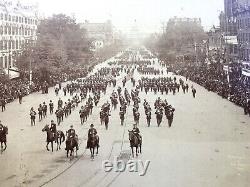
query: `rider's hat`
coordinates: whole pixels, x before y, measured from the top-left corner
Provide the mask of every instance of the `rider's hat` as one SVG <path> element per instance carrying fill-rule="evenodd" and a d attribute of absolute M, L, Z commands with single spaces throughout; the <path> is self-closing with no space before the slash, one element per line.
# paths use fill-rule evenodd
<path fill-rule="evenodd" d="M 73 125 L 69 126 L 72 128 L 73 128 Z"/>
<path fill-rule="evenodd" d="M 90 127 L 94 127 L 93 123 L 92 125 L 91 123 Z"/>
<path fill-rule="evenodd" d="M 51 123 L 54 123 L 54 120 L 51 120 Z"/>

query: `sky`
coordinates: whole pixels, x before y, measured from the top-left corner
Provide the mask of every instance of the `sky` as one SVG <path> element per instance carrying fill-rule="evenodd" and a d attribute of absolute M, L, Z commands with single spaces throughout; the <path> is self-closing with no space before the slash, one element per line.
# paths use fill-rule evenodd
<path fill-rule="evenodd" d="M 53 14 L 62 13 L 69 15 L 74 15 L 78 22 L 83 22 L 88 19 L 91 22 L 103 22 L 110 19 L 115 27 L 124 31 L 128 31 L 131 27 L 131 26 L 136 24 L 139 29 L 146 32 L 160 32 L 163 24 L 165 22 L 170 18 L 175 16 L 180 17 L 188 17 L 192 18 L 197 17 L 202 19 L 202 24 L 205 30 L 207 30 L 214 25 L 218 25 L 219 21 L 218 17 L 221 10 L 223 10 L 223 0 L 23 0 L 20 2 L 38 3 L 40 14 L 47 17 Z"/>

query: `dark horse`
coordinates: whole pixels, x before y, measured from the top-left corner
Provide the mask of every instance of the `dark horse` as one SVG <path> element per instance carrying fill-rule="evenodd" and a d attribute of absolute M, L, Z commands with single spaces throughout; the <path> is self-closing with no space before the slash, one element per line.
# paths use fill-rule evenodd
<path fill-rule="evenodd" d="M 8 127 L 4 126 L 2 130 L 0 130 L 0 135 L 1 149 L 1 153 L 6 150 L 7 146 L 6 141 L 7 143 L 7 139 L 6 136 L 8 133 Z M 3 149 L 3 142 L 5 146 Z"/>
<path fill-rule="evenodd" d="M 70 150 L 71 151 L 70 154 L 70 156 L 72 156 L 74 151 L 74 148 L 76 148 L 76 157 L 77 155 L 77 151 L 78 139 L 77 134 L 75 138 L 71 137 L 69 137 L 66 141 L 66 146 L 65 150 L 67 151 L 67 158 Z"/>
<path fill-rule="evenodd" d="M 132 151 L 132 155 L 134 158 L 134 146 L 136 149 L 136 156 L 138 156 L 138 153 L 142 153 L 141 152 L 142 139 L 138 138 L 139 137 L 135 135 L 133 131 L 127 131 L 129 132 L 129 136 L 130 146 Z"/>
<path fill-rule="evenodd" d="M 53 135 L 53 131 L 52 133 L 49 127 L 49 125 L 46 125 L 42 130 L 42 132 L 46 131 L 47 133 L 47 143 L 46 147 L 49 152 L 48 144 L 49 146 L 49 143 L 51 143 L 52 153 L 53 151 L 53 141 L 54 143 L 54 140 L 57 145 L 57 150 L 62 148 L 61 147 L 62 142 L 66 141 L 65 140 L 65 136 L 63 132 L 61 131 L 57 131 L 56 135 Z"/>
<path fill-rule="evenodd" d="M 91 134 L 93 135 L 90 135 L 89 143 L 89 147 L 91 154 L 91 158 L 94 159 L 94 156 L 95 148 L 97 148 L 96 155 L 98 154 L 99 142 L 99 136 L 97 135 Z"/>
<path fill-rule="evenodd" d="M 156 112 L 156 116 L 157 122 L 158 127 L 159 127 L 162 121 L 163 113 L 161 112 Z"/>

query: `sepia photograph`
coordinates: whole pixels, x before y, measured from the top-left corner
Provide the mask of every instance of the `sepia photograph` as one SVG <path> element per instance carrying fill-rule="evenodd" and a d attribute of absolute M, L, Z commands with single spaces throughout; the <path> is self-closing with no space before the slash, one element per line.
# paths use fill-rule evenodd
<path fill-rule="evenodd" d="M 250 0 L 62 0 L 0 0 L 0 187 L 250 187 Z"/>

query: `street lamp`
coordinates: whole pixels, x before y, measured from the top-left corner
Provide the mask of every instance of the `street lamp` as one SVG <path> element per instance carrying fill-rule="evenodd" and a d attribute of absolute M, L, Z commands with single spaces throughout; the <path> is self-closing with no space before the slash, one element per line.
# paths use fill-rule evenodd
<path fill-rule="evenodd" d="M 31 87 L 32 81 L 32 69 L 31 64 L 32 66 L 31 57 L 32 54 L 31 53 L 33 53 L 33 49 L 31 49 L 30 58 L 29 65 L 30 68 L 29 73 L 29 84 Z"/>
<path fill-rule="evenodd" d="M 31 44 L 31 49 L 29 57 L 29 84 L 31 87 L 32 81 L 32 61 L 33 47 L 34 41 L 33 36 L 27 36 L 29 37 L 25 37 L 25 42 L 27 44 L 26 42 L 29 41 L 27 42 Z"/>

